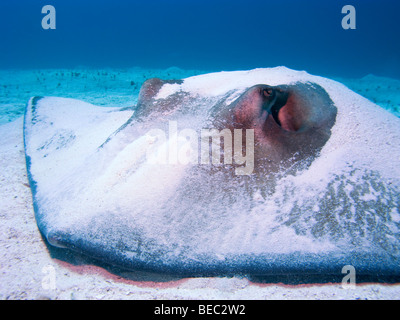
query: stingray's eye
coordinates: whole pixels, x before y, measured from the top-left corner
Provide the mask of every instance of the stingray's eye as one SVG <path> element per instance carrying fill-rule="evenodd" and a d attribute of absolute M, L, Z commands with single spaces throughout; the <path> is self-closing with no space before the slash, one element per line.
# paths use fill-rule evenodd
<path fill-rule="evenodd" d="M 263 93 L 265 97 L 269 97 L 273 94 L 273 90 L 270 88 L 265 88 L 267 89 L 263 89 Z"/>

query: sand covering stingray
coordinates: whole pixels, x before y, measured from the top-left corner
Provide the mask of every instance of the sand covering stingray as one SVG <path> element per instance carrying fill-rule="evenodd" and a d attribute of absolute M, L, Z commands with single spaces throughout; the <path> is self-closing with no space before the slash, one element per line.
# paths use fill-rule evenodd
<path fill-rule="evenodd" d="M 339 273 L 344 265 L 353 265 L 360 274 L 399 274 L 400 242 L 400 145 L 400 120 L 342 85 L 331 80 L 280 67 L 278 68 L 208 74 L 177 81 L 152 80 L 144 84 L 136 108 L 128 109 L 99 107 L 76 100 L 50 97 L 34 97 L 28 102 L 24 127 L 26 159 L 38 227 L 51 245 L 65 247 L 126 268 L 196 275 L 225 274 L 264 274 Z M 255 129 L 255 163 L 250 175 L 235 174 L 235 169 L 244 167 L 244 163 L 205 164 L 201 162 L 201 144 L 187 136 L 206 128 Z M 280 105 L 270 96 L 282 92 L 288 95 Z M 314 105 L 313 113 L 296 110 L 298 100 L 301 106 Z M 254 101 L 256 91 L 261 94 L 264 102 Z M 284 110 L 290 104 L 290 97 L 295 97 L 294 107 Z M 169 158 L 171 148 L 175 148 L 177 157 Z M 155 133 L 165 132 L 165 139 Z M 323 113 L 316 107 L 323 104 Z M 241 142 L 246 141 L 244 130 Z"/>

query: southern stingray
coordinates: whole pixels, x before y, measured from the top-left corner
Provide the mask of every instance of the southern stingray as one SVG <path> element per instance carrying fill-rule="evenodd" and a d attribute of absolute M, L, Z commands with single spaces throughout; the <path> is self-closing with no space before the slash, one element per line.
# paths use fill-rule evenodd
<path fill-rule="evenodd" d="M 51 245 L 74 250 L 108 263 L 129 269 L 192 275 L 254 274 L 259 275 L 290 274 L 339 274 L 345 265 L 352 265 L 359 274 L 400 274 L 400 119 L 336 82 L 328 79 L 280 67 L 268 69 L 207 74 L 174 81 L 155 79 L 148 80 L 142 86 L 137 105 L 131 108 L 114 108 L 98 107 L 78 100 L 52 97 L 34 97 L 28 103 L 25 116 L 24 129 L 26 160 L 38 228 Z"/>

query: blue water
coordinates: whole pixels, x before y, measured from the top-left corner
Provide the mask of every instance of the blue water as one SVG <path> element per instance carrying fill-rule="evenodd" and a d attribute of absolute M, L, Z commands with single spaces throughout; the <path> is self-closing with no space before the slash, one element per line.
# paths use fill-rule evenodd
<path fill-rule="evenodd" d="M 0 0 L 0 68 L 49 68 L 102 67 L 119 68 L 135 66 L 146 68 L 165 68 L 176 66 L 184 69 L 219 70 L 232 70 L 283 65 L 287 67 L 325 76 L 360 77 L 370 74 L 400 79 L 400 25 L 398 17 L 400 13 L 400 2 L 396 0 L 331 0 L 327 1 L 305 0 L 200 0 L 143 0 L 139 1 L 117 0 L 108 1 L 102 0 Z M 342 16 L 341 9 L 345 4 L 352 4 L 356 9 L 356 30 L 344 30 L 341 25 Z M 40 11 L 45 4 L 52 4 L 56 9 L 56 30 L 44 30 L 40 24 L 44 15 Z"/>

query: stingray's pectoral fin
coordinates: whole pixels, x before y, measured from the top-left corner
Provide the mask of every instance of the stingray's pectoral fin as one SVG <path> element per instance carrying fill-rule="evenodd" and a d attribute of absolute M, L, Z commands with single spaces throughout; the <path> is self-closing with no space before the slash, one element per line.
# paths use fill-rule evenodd
<path fill-rule="evenodd" d="M 45 235 L 46 239 L 50 245 L 61 248 L 70 248 L 70 244 L 69 246 L 64 240 L 69 238 L 65 236 L 67 235 L 66 234 L 59 232 L 50 232 Z"/>
<path fill-rule="evenodd" d="M 24 123 L 24 139 L 27 170 L 33 197 L 33 202 L 39 229 L 48 240 L 56 245 L 62 245 L 57 239 L 56 233 L 49 233 L 47 227 L 59 212 L 53 207 L 58 205 L 62 194 L 71 194 L 77 191 L 82 183 L 78 179 L 88 171 L 82 164 L 94 154 L 96 153 L 99 147 L 109 136 L 113 132 L 126 122 L 132 114 L 131 110 L 122 111 L 118 108 L 112 108 L 98 107 L 78 100 L 52 97 L 34 97 L 29 100 L 26 109 Z M 73 176 L 73 172 L 79 173 Z"/>

